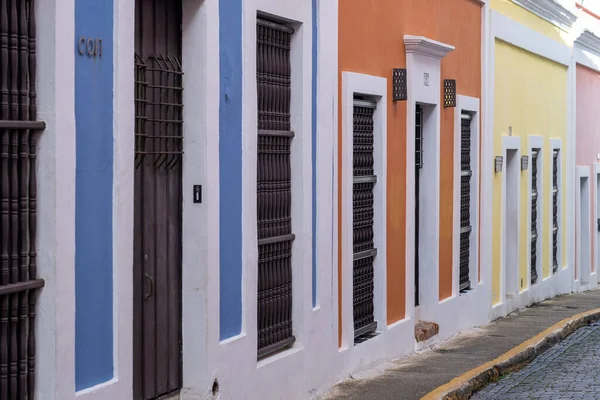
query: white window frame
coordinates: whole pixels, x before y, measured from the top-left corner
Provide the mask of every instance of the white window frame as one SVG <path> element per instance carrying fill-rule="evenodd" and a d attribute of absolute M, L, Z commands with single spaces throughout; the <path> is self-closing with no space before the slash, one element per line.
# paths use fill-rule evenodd
<path fill-rule="evenodd" d="M 537 265 L 536 267 L 538 278 L 534 285 L 537 285 L 543 281 L 543 260 L 542 258 L 544 243 L 542 231 L 543 227 L 543 194 L 544 188 L 543 184 L 544 180 L 544 162 L 546 154 L 544 147 L 544 136 L 529 135 L 528 138 L 529 163 L 528 168 L 528 188 L 527 197 L 528 201 L 527 224 L 528 231 L 527 252 L 527 288 L 532 288 L 531 277 L 531 210 L 533 181 L 532 155 L 533 149 L 539 149 L 538 158 L 537 186 L 538 190 L 537 207 L 537 211 L 538 215 L 537 220 L 538 244 L 537 253 Z"/>
<path fill-rule="evenodd" d="M 591 282 L 592 268 L 591 248 L 593 241 L 591 237 L 592 210 L 591 209 L 591 196 L 592 186 L 590 180 L 590 166 L 576 166 L 576 191 L 575 195 L 576 207 L 576 213 L 575 224 L 576 232 L 576 264 L 575 269 L 576 273 L 576 277 L 575 281 L 582 285 L 587 285 Z M 587 179 L 588 191 L 588 206 L 587 212 L 589 217 L 587 221 L 582 219 L 581 199 L 581 184 L 583 179 Z M 584 252 L 582 234 L 586 228 L 589 241 L 589 246 L 585 255 Z M 582 266 L 583 257 L 586 257 L 588 261 L 587 271 L 585 271 L 586 279 L 584 282 L 584 272 Z"/>
<path fill-rule="evenodd" d="M 247 341 L 253 343 L 252 349 L 256 352 L 257 330 L 258 254 L 256 197 L 257 174 L 257 111 L 256 54 L 257 18 L 273 18 L 296 29 L 291 39 L 290 61 L 291 67 L 291 130 L 296 132 L 291 144 L 292 232 L 296 235 L 292 247 L 292 329 L 296 340 L 291 348 L 257 361 L 257 368 L 266 367 L 276 360 L 297 354 L 303 350 L 309 331 L 305 323 L 312 310 L 312 301 L 303 301 L 312 298 L 312 147 L 311 123 L 312 107 L 312 43 L 311 26 L 312 16 L 309 8 L 299 4 L 293 8 L 283 2 L 275 4 L 267 0 L 245 1 L 242 14 L 242 66 L 243 70 L 242 87 L 242 251 L 242 333 L 222 343 L 229 352 L 250 351 L 242 344 Z"/>
<path fill-rule="evenodd" d="M 501 197 L 501 252 L 500 257 L 501 259 L 500 268 L 501 291 L 500 296 L 501 303 L 506 304 L 509 297 L 507 294 L 507 280 L 508 273 L 506 265 L 505 254 L 506 242 L 505 244 L 506 228 L 505 222 L 506 218 L 506 207 L 507 170 L 507 154 L 509 150 L 515 150 L 519 166 L 519 172 L 521 169 L 520 165 L 521 161 L 521 138 L 517 136 L 502 136 L 502 155 L 503 159 L 501 183 L 502 190 Z M 517 226 L 516 235 L 517 249 L 520 249 L 520 240 L 521 208 L 521 184 L 518 184 L 516 196 L 517 198 Z M 515 275 L 516 280 L 514 283 L 517 291 L 511 295 L 518 295 L 520 291 L 520 284 L 519 280 L 520 270 L 520 258 L 518 254 L 516 258 Z M 520 174 L 519 179 L 523 177 Z"/>
<path fill-rule="evenodd" d="M 406 143 L 406 242 L 405 254 L 406 276 L 406 316 L 418 320 L 422 316 L 426 319 L 439 303 L 439 261 L 440 173 L 440 110 L 442 105 L 440 97 L 441 77 L 441 60 L 449 53 L 454 50 L 454 46 L 421 36 L 405 35 L 404 40 L 406 54 L 407 72 Z M 419 270 L 419 306 L 415 308 L 415 290 L 414 279 L 416 270 L 415 259 L 415 133 L 415 116 L 417 103 L 423 106 L 423 117 L 424 121 L 423 132 L 424 139 L 423 146 L 426 159 L 428 154 L 437 156 L 425 162 L 423 173 L 427 175 L 422 181 L 420 198 L 424 199 L 422 204 L 427 210 L 419 224 L 419 234 L 427 238 L 428 252 L 420 254 L 420 264 L 428 267 Z M 435 167 L 430 169 L 431 164 Z"/>
<path fill-rule="evenodd" d="M 549 246 L 548 250 L 549 254 L 549 273 L 548 277 L 559 273 L 565 266 L 563 260 L 563 220 L 563 199 L 566 189 L 563 183 L 563 176 L 564 160 L 562 144 L 562 140 L 557 138 L 551 138 L 548 154 L 549 158 L 549 182 L 547 195 L 549 200 L 548 214 L 549 220 Z M 552 181 L 553 177 L 553 150 L 559 149 L 558 158 L 558 189 L 559 193 L 558 198 L 558 224 L 557 247 L 558 270 L 554 274 L 552 265 L 553 259 L 553 251 L 552 247 L 553 241 L 553 209 L 552 198 L 553 185 Z M 578 191 L 578 184 L 576 188 Z"/>
<path fill-rule="evenodd" d="M 479 273 L 479 238 L 480 180 L 480 99 L 457 94 L 454 115 L 454 163 L 453 214 L 453 255 L 452 292 L 453 296 L 459 295 L 460 264 L 460 214 L 461 170 L 461 144 L 462 122 L 461 114 L 466 113 L 471 114 L 471 166 L 470 209 L 470 220 L 472 228 L 470 239 L 469 268 L 469 276 L 471 284 L 470 290 L 475 290 L 482 279 Z"/>
<path fill-rule="evenodd" d="M 341 232 L 342 266 L 342 305 L 341 310 L 342 330 L 340 351 L 354 346 L 353 303 L 353 190 L 353 103 L 355 94 L 364 95 L 378 104 L 373 116 L 374 124 L 374 172 L 377 177 L 377 182 L 374 187 L 374 246 L 378 251 L 373 263 L 374 273 L 374 318 L 378 324 L 377 331 L 385 330 L 387 326 L 386 291 L 387 259 L 386 253 L 387 181 L 387 78 L 349 72 L 342 72 L 342 135 L 341 150 L 342 154 L 341 183 L 341 196 L 340 201 L 342 224 Z"/>
<path fill-rule="evenodd" d="M 599 248 L 600 244 L 600 232 L 598 232 L 597 223 L 598 219 L 600 219 L 600 194 L 599 196 L 600 186 L 598 183 L 600 180 L 600 163 L 594 163 L 592 167 L 591 186 L 592 190 L 592 194 L 591 198 L 593 202 L 591 206 L 592 223 L 594 228 L 594 236 L 592 239 L 593 251 L 592 249 L 591 275 L 597 274 L 599 269 L 600 256 L 600 252 Z"/>

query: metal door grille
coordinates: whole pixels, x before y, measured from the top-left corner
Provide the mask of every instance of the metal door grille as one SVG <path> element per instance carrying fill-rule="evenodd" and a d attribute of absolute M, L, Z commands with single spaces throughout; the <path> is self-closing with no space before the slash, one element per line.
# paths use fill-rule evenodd
<path fill-rule="evenodd" d="M 377 180 L 374 170 L 374 127 L 373 116 L 376 106 L 375 102 L 355 99 L 353 110 L 353 300 L 354 334 L 355 339 L 367 333 L 373 332 L 377 327 L 377 323 L 374 318 L 374 260 L 378 251 L 374 246 L 374 232 L 373 228 L 374 210 L 374 201 L 373 190 Z"/>
<path fill-rule="evenodd" d="M 37 203 L 36 149 L 39 134 L 45 127 L 45 123 L 36 120 L 37 115 L 35 82 L 36 78 L 36 45 L 35 6 L 33 0 L 0 0 L 0 400 L 33 400 L 35 391 L 35 364 L 36 348 L 35 315 L 38 290 L 45 282 L 37 277 L 36 253 Z"/>
<path fill-rule="evenodd" d="M 183 90 L 181 12 L 181 1 L 161 0 L 135 0 L 135 53 L 134 57 L 135 101 L 134 195 L 133 274 L 134 280 L 133 293 L 133 399 L 138 400 L 154 399 L 179 393 L 182 383 L 182 304 L 182 168 L 183 146 Z"/>
<path fill-rule="evenodd" d="M 152 164 L 154 168 L 172 169 L 179 165 L 183 154 L 183 103 L 182 99 L 183 89 L 182 83 L 183 73 L 181 63 L 176 57 L 161 55 L 153 55 L 147 58 L 148 66 L 138 54 L 135 54 L 135 82 L 136 86 L 135 101 L 135 165 L 138 169 L 147 155 L 152 157 Z"/>
<path fill-rule="evenodd" d="M 471 198 L 471 178 L 472 174 L 471 165 L 471 122 L 472 118 L 470 114 L 461 114 L 461 186 L 460 209 L 460 266 L 459 289 L 460 291 L 468 289 L 471 287 L 469 272 L 470 256 L 470 234 L 472 229 L 470 216 Z"/>
<path fill-rule="evenodd" d="M 419 240 L 419 225 L 420 219 L 419 215 L 420 211 L 419 205 L 420 183 L 420 171 L 423 166 L 423 158 L 424 154 L 423 147 L 423 109 L 421 105 L 417 104 L 416 106 L 415 125 L 415 230 L 414 234 L 415 240 L 415 245 L 414 249 L 415 255 L 414 273 L 415 281 L 415 306 L 419 306 L 419 249 L 420 245 Z"/>
<path fill-rule="evenodd" d="M 538 171 L 538 159 L 540 149 L 532 149 L 531 160 L 532 178 L 531 201 L 531 245 L 530 262 L 531 284 L 536 283 L 538 278 L 537 268 L 538 262 L 537 254 L 538 246 Z"/>
<path fill-rule="evenodd" d="M 558 232 L 559 228 L 558 221 L 558 198 L 559 194 L 558 181 L 558 164 L 559 150 L 555 149 L 553 152 L 553 179 L 552 193 L 553 215 L 553 239 L 552 250 L 553 254 L 552 259 L 553 272 L 556 272 L 558 269 Z"/>
<path fill-rule="evenodd" d="M 258 305 L 257 309 L 258 337 L 258 358 L 264 357 L 292 345 L 295 340 L 292 328 L 292 249 L 295 236 L 292 232 L 291 209 L 292 202 L 291 189 L 291 143 L 295 133 L 291 131 L 290 118 L 291 86 L 290 48 L 293 29 L 285 25 L 258 18 L 257 23 L 258 156 L 257 165 L 257 213 L 258 235 Z"/>

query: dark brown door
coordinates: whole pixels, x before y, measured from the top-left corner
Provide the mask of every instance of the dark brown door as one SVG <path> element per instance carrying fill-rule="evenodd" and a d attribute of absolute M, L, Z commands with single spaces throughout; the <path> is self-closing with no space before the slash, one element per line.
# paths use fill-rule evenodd
<path fill-rule="evenodd" d="M 182 125 L 181 2 L 169 0 L 136 0 L 135 78 L 136 82 L 135 104 L 136 114 L 135 140 L 134 270 L 134 396 L 136 400 L 154 399 L 178 391 L 181 386 L 181 293 L 182 153 Z"/>

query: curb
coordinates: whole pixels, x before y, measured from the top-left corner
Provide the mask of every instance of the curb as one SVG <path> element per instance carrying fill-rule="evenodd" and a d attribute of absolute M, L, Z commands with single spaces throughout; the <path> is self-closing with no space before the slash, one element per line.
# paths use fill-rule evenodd
<path fill-rule="evenodd" d="M 557 323 L 493 360 L 471 370 L 432 391 L 421 398 L 421 400 L 460 400 L 469 399 L 475 392 L 488 384 L 498 380 L 502 375 L 522 369 L 542 353 L 558 342 L 564 339 L 579 328 L 590 324 L 600 319 L 600 308 L 581 313 L 565 319 Z"/>

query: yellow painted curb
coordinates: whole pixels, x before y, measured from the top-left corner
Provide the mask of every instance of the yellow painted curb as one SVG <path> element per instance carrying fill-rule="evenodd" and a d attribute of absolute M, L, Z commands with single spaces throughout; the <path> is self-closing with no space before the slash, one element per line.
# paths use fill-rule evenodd
<path fill-rule="evenodd" d="M 502 363 L 510 362 L 511 359 L 519 360 L 519 356 L 526 352 L 531 350 L 542 343 L 553 334 L 560 333 L 571 325 L 575 329 L 574 323 L 579 321 L 582 327 L 585 319 L 594 316 L 600 319 L 600 308 L 589 310 L 565 319 L 555 324 L 533 337 L 529 339 L 493 360 L 471 370 L 455 378 L 446 384 L 438 387 L 421 398 L 421 400 L 439 400 L 450 394 L 450 398 L 460 398 L 451 395 L 451 393 L 463 389 L 468 382 L 480 376 L 487 374 L 493 375 L 493 369 Z"/>

